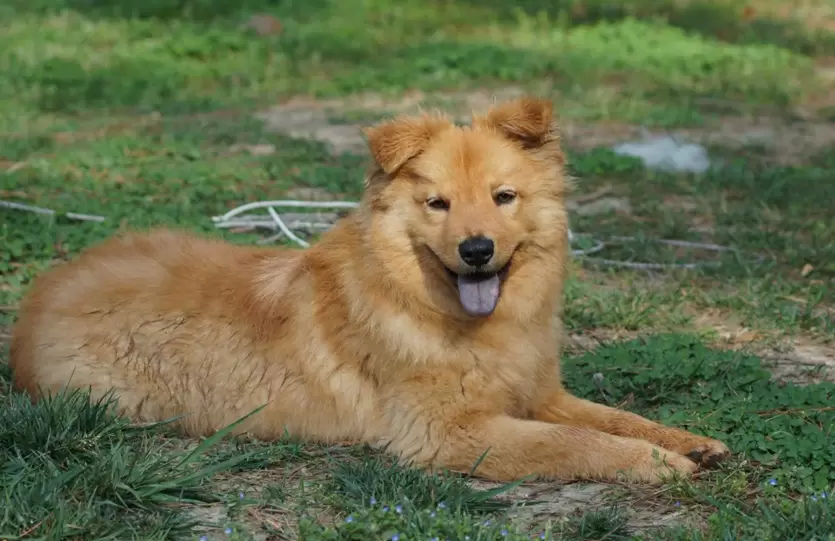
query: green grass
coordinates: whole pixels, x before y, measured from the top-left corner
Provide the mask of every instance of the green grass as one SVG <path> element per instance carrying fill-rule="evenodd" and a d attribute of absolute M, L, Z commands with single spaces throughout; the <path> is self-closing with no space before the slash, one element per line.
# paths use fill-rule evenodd
<path fill-rule="evenodd" d="M 489 0 L 478 4 L 491 7 L 504 16 L 514 16 L 521 12 L 531 16 L 547 16 L 569 25 L 594 24 L 604 21 L 618 21 L 629 17 L 645 20 L 662 20 L 671 25 L 693 33 L 730 43 L 755 44 L 770 44 L 805 54 L 831 54 L 835 49 L 835 40 L 830 32 L 810 30 L 805 24 L 801 14 L 793 18 L 775 17 L 772 12 L 774 7 L 780 7 L 778 2 L 761 1 L 757 2 L 694 0 L 683 2 L 668 0 L 617 1 L 607 0 L 574 0 L 556 3 L 545 0 L 528 0 L 510 3 L 499 0 Z M 821 1 L 807 3 L 817 8 L 817 13 L 826 12 L 831 20 L 835 16 L 835 10 Z M 742 16 L 746 6 L 754 11 L 748 19 Z"/>
<path fill-rule="evenodd" d="M 670 305 L 673 310 L 684 289 L 690 292 L 689 302 L 701 308 L 732 310 L 744 315 L 749 327 L 767 327 L 791 331 L 810 331 L 830 339 L 835 336 L 833 284 L 835 280 L 835 208 L 830 201 L 835 200 L 831 154 L 821 154 L 807 165 L 782 167 L 737 157 L 700 176 L 645 172 L 638 160 L 619 156 L 603 148 L 572 159 L 574 173 L 583 179 L 584 191 L 593 191 L 605 184 L 613 184 L 612 197 L 622 197 L 632 202 L 632 212 L 573 217 L 573 229 L 604 239 L 614 236 L 635 236 L 634 242 L 615 241 L 597 256 L 609 259 L 672 264 L 686 262 L 719 263 L 718 267 L 704 267 L 697 272 L 671 273 L 664 287 L 647 291 L 633 284 L 634 293 L 623 299 L 623 278 L 618 292 L 578 290 L 583 305 L 569 309 L 587 310 L 588 300 L 611 307 L 607 312 L 602 306 L 590 312 L 611 319 L 624 303 L 632 307 L 621 321 L 635 320 L 624 328 L 639 328 L 652 316 L 651 306 Z M 660 238 L 718 243 L 736 250 L 730 254 L 717 254 L 702 250 L 670 247 L 653 242 Z M 611 326 L 578 314 L 579 326 Z M 713 234 L 697 233 L 694 226 L 709 223 Z M 808 264 L 814 270 L 802 278 L 801 269 Z"/>
<path fill-rule="evenodd" d="M 555 16 L 532 16 L 521 10 L 508 17 L 498 10 L 468 2 L 408 2 L 393 10 L 387 0 L 315 3 L 250 1 L 218 8 L 218 2 L 180 2 L 159 0 L 138 8 L 133 1 L 44 1 L 6 3 L 4 19 L 10 21 L 0 32 L 0 94 L 9 130 L 44 114 L 53 115 L 129 108 L 167 113 L 189 113 L 301 93 L 322 97 L 369 91 L 396 93 L 415 87 L 436 90 L 511 83 L 525 86 L 537 81 L 594 111 L 604 109 L 620 117 L 680 118 L 679 122 L 696 120 L 683 113 L 681 104 L 705 98 L 742 98 L 751 105 L 790 105 L 814 85 L 810 58 L 776 40 L 739 38 L 733 45 L 656 19 L 608 16 L 566 22 Z M 282 32 L 260 37 L 240 27 L 252 12 L 269 13 L 282 22 Z M 698 17 L 693 24 L 714 19 Z M 597 19 L 596 25 L 579 24 Z"/>
<path fill-rule="evenodd" d="M 209 460 L 202 455 L 229 430 L 223 430 L 189 451 L 162 438 L 161 424 L 148 427 L 133 427 L 113 413 L 114 402 L 110 398 L 91 402 L 86 394 L 78 392 L 60 394 L 34 405 L 25 396 L 15 393 L 3 396 L 0 417 L 0 475 L 2 479 L 3 514 L 0 518 L 0 538 L 13 539 L 30 535 L 51 539 L 75 538 L 92 539 L 117 538 L 164 539 L 189 533 L 196 522 L 177 510 L 177 506 L 216 501 L 217 496 L 206 489 L 206 483 L 214 474 L 236 468 L 257 453 L 251 450 L 218 460 Z"/>
<path fill-rule="evenodd" d="M 567 516 L 515 486 L 474 486 L 462 475 L 430 475 L 393 465 L 387 456 L 362 447 L 322 447 L 289 440 L 270 442 L 213 438 L 200 442 L 178 439 L 165 425 L 135 428 L 113 414 L 111 402 L 90 403 L 78 393 L 34 405 L 9 389 L 9 369 L 0 363 L 0 539 L 254 539 L 264 535 L 282 539 L 451 539 L 661 540 L 832 541 L 835 524 L 833 501 L 820 495 L 835 488 L 833 383 L 789 384 L 773 379 L 760 357 L 706 346 L 719 341 L 713 324 L 756 331 L 755 350 L 794 336 L 823 347 L 835 338 L 835 153 L 828 149 L 786 165 L 775 165 L 767 148 L 711 149 L 719 164 L 704 176 L 655 173 L 606 149 L 569 149 L 569 166 L 582 196 L 607 187 L 607 197 L 629 202 L 629 211 L 571 215 L 572 229 L 598 239 L 631 235 L 636 241 L 609 243 L 600 257 L 634 261 L 719 263 L 717 268 L 652 273 L 576 262 L 566 288 L 566 328 L 577 337 L 640 336 L 567 356 L 564 371 L 568 387 L 587 397 L 723 439 L 738 453 L 730 463 L 698 480 L 653 490 L 615 486 L 610 502 Z M 0 8 L 0 199 L 108 217 L 102 224 L 0 209 L 0 357 L 7 355 L 7 337 L 21 297 L 34 276 L 121 229 L 171 225 L 250 244 L 263 235 L 216 230 L 210 218 L 249 201 L 278 198 L 301 186 L 356 200 L 361 190 L 365 157 L 349 154 L 334 156 L 324 144 L 269 133 L 252 113 L 293 94 L 333 98 L 368 92 L 389 96 L 385 110 L 330 102 L 324 116 L 333 124 L 370 123 L 394 109 L 403 90 L 422 90 L 425 102 L 463 109 L 460 93 L 512 85 L 557 98 L 562 119 L 668 127 L 712 125 L 749 110 L 784 117 L 822 87 L 811 66 L 835 50 L 835 37 L 820 21 L 833 15 L 824 2 L 810 4 L 820 15 L 776 16 L 779 2 L 759 0 L 749 20 L 736 0 L 509 2 L 349 0 L 309 2 L 158 0 L 141 3 L 112 0 L 12 0 Z M 651 503 L 652 513 L 678 511 L 689 519 L 669 529 L 634 530 L 632 515 Z M 715 242 L 738 249 L 736 257 L 657 245 L 658 237 Z M 281 21 L 282 32 L 261 37 L 240 27 L 253 13 L 267 13 Z M 274 145 L 268 156 L 234 151 L 235 145 Z"/>

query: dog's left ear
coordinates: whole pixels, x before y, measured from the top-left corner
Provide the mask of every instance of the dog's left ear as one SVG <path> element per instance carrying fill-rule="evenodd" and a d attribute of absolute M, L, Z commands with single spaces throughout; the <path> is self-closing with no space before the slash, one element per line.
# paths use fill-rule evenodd
<path fill-rule="evenodd" d="M 556 161 L 560 164 L 564 164 L 564 157 L 560 145 L 560 140 L 556 124 L 553 118 L 553 106 L 550 100 L 528 97 L 524 97 L 503 103 L 489 110 L 486 115 L 479 117 L 474 117 L 473 122 L 474 127 L 478 128 L 495 130 L 524 148 L 533 151 L 539 156 Z"/>
<path fill-rule="evenodd" d="M 407 162 L 423 152 L 435 135 L 451 125 L 448 119 L 442 116 L 425 114 L 420 116 L 399 117 L 367 128 L 363 130 L 368 140 L 368 146 L 375 160 L 382 170 L 389 175 L 393 174 Z"/>

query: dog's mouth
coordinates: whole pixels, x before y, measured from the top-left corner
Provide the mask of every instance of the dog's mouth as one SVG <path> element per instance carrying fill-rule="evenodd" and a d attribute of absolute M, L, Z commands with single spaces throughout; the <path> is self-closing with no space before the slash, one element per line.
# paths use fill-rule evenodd
<path fill-rule="evenodd" d="M 502 284 L 507 278 L 512 259 L 496 272 L 479 271 L 463 274 L 456 273 L 444 265 L 444 267 L 456 285 L 460 302 L 464 310 L 468 315 L 476 317 L 483 317 L 491 315 L 496 308 L 501 292 Z"/>

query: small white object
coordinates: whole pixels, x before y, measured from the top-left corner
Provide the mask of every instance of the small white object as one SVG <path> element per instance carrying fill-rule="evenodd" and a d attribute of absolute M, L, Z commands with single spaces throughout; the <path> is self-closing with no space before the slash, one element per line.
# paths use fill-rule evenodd
<path fill-rule="evenodd" d="M 680 143 L 670 136 L 645 139 L 640 142 L 629 142 L 616 145 L 613 149 L 616 154 L 636 157 L 642 160 L 645 166 L 650 169 L 666 171 L 704 173 L 710 166 L 710 161 L 706 149 L 699 144 L 687 143 Z"/>
<path fill-rule="evenodd" d="M 0 201 L 0 207 L 26 211 L 44 215 L 56 215 L 56 211 L 51 209 L 8 201 Z M 71 219 L 83 221 L 89 221 L 102 222 L 106 220 L 106 218 L 102 216 L 68 212 L 63 215 Z"/>

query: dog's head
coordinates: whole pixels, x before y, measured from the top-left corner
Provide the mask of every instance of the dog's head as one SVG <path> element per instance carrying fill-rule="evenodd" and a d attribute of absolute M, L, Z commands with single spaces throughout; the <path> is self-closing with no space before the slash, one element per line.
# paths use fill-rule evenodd
<path fill-rule="evenodd" d="M 522 280 L 554 280 L 547 272 L 562 274 L 553 267 L 564 260 L 567 228 L 563 197 L 566 183 L 563 174 L 564 159 L 552 118 L 552 107 L 550 101 L 524 98 L 498 105 L 482 116 L 474 116 L 472 126 L 460 127 L 441 115 L 398 117 L 365 130 L 376 167 L 367 179 L 366 192 L 376 230 L 371 240 L 388 253 L 411 253 L 425 281 L 435 286 L 441 280 L 450 288 L 433 295 L 436 302 L 474 317 L 491 315 L 497 308 L 504 288 Z M 525 293 L 532 294 L 545 284 L 529 283 Z"/>

